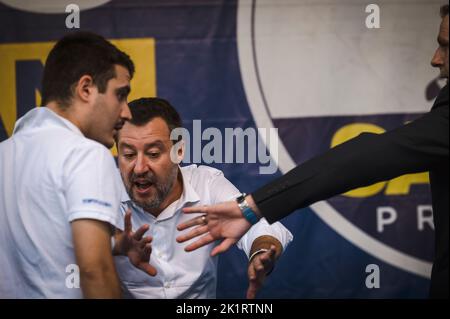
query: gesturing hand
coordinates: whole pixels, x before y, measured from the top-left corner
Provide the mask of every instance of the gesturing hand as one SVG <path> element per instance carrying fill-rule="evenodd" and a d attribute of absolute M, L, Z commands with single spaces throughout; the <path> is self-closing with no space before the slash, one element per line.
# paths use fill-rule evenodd
<path fill-rule="evenodd" d="M 276 250 L 275 246 L 271 246 L 268 251 L 257 254 L 251 261 L 249 265 L 248 270 L 249 286 L 247 292 L 247 299 L 254 299 L 256 296 L 256 294 L 262 286 L 265 280 L 267 275 L 273 268 L 275 264 L 276 260 Z"/>
<path fill-rule="evenodd" d="M 152 247 L 151 246 L 152 236 L 142 237 L 149 228 L 148 224 L 141 226 L 136 232 L 132 232 L 131 212 L 128 208 L 124 218 L 124 231 L 116 230 L 115 239 L 115 245 L 113 248 L 113 255 L 120 255 L 127 256 L 132 264 L 139 269 L 151 276 L 155 276 L 157 272 L 153 266 L 149 264 Z"/>

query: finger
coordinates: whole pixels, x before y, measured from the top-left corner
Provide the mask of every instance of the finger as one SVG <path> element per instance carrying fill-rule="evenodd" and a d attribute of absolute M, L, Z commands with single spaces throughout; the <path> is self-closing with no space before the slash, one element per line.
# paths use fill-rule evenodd
<path fill-rule="evenodd" d="M 145 224 L 139 228 L 133 235 L 133 238 L 136 240 L 141 240 L 142 236 L 148 231 L 149 227 L 149 225 L 147 224 Z"/>
<path fill-rule="evenodd" d="M 230 238 L 226 238 L 217 246 L 212 250 L 211 255 L 211 256 L 215 256 L 228 250 L 228 249 L 238 240 Z"/>
<path fill-rule="evenodd" d="M 147 264 L 150 260 L 151 252 L 152 252 L 152 248 L 150 244 L 146 244 L 144 248 L 143 249 L 142 258 L 141 258 L 142 260 L 147 262 Z"/>
<path fill-rule="evenodd" d="M 258 285 L 255 281 L 251 281 L 249 284 L 249 286 L 247 292 L 247 296 L 246 294 L 247 299 L 255 299 L 257 290 L 258 290 Z"/>
<path fill-rule="evenodd" d="M 256 273 L 254 268 L 253 263 L 251 263 L 248 268 L 248 275 L 249 281 L 254 281 L 256 278 Z"/>
<path fill-rule="evenodd" d="M 142 262 L 137 267 L 146 273 L 151 276 L 155 276 L 157 273 L 157 269 L 148 263 Z"/>
<path fill-rule="evenodd" d="M 124 220 L 124 229 L 125 233 L 128 233 L 132 231 L 131 214 L 131 210 L 128 208 L 125 215 Z"/>
<path fill-rule="evenodd" d="M 208 228 L 207 225 L 201 225 L 203 226 L 199 226 L 190 231 L 186 234 L 181 235 L 176 238 L 177 242 L 179 242 L 179 243 L 187 241 L 191 239 L 199 236 L 208 232 Z"/>
<path fill-rule="evenodd" d="M 255 269 L 255 276 L 253 280 L 249 280 L 249 287 L 248 291 L 250 294 L 251 295 L 247 297 L 250 299 L 252 299 L 256 297 L 256 293 L 258 292 L 262 285 L 265 279 L 265 273 L 263 268 L 263 270 L 259 270 L 254 267 Z"/>
<path fill-rule="evenodd" d="M 217 240 L 208 233 L 196 241 L 190 244 L 186 247 L 185 246 L 185 251 L 189 252 L 197 249 L 204 246 L 209 244 Z"/>
<path fill-rule="evenodd" d="M 271 266 L 269 267 L 273 267 L 274 264 L 276 260 L 276 256 L 277 252 L 276 247 L 273 245 L 272 245 L 267 255 L 268 262 L 267 264 Z"/>
<path fill-rule="evenodd" d="M 150 244 L 153 239 L 151 236 L 146 236 L 148 237 L 144 237 L 141 241 L 140 239 L 139 246 L 139 247 L 144 248 L 146 247 L 146 245 Z"/>
<path fill-rule="evenodd" d="M 276 254 L 276 247 L 273 245 L 270 246 L 270 252 L 269 250 L 270 254 L 269 253 L 270 257 L 274 257 Z"/>
<path fill-rule="evenodd" d="M 200 225 L 204 224 L 203 217 L 202 219 L 203 214 L 202 216 L 193 218 L 188 220 L 188 221 L 182 223 L 177 226 L 177 230 L 181 231 L 188 228 L 198 225 Z"/>
<path fill-rule="evenodd" d="M 156 276 L 157 272 L 156 268 L 149 264 L 150 258 L 151 253 L 152 249 L 150 244 L 148 244 L 144 247 L 143 252 L 143 254 L 141 260 L 138 264 L 137 267 L 146 273 L 151 276 Z"/>
<path fill-rule="evenodd" d="M 261 256 L 257 256 L 253 259 L 253 263 L 252 261 L 254 268 L 255 268 L 257 277 L 260 277 L 263 273 L 264 275 L 264 267 L 261 261 Z"/>
<path fill-rule="evenodd" d="M 265 252 L 260 254 L 260 257 L 261 261 L 263 264 L 269 261 L 270 262 L 271 262 L 276 258 L 274 258 L 276 254 L 276 250 L 275 246 L 272 245 L 269 249 L 270 250 L 265 251 Z"/>
<path fill-rule="evenodd" d="M 183 213 L 189 214 L 196 213 L 207 214 L 208 212 L 208 207 L 206 206 L 195 206 L 191 207 L 185 207 L 182 209 Z"/>
<path fill-rule="evenodd" d="M 268 251 L 263 253 L 259 258 L 259 260 L 264 267 L 265 267 L 272 263 L 273 252 L 272 254 L 270 250 Z"/>
<path fill-rule="evenodd" d="M 271 245 L 269 250 L 267 251 L 265 255 L 266 255 L 270 258 L 274 257 L 276 253 L 276 247 L 273 245 Z"/>
<path fill-rule="evenodd" d="M 260 260 L 261 263 L 263 268 L 263 272 L 261 272 L 265 274 L 271 270 L 273 266 L 273 262 L 271 260 L 267 259 L 263 259 L 263 256 Z"/>

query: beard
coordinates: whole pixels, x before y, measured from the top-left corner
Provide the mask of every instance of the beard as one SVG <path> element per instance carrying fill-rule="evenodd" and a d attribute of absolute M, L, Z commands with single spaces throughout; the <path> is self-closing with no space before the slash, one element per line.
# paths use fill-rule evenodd
<path fill-rule="evenodd" d="M 143 174 L 138 175 L 133 173 L 130 174 L 128 181 L 128 183 L 125 183 L 126 189 L 128 194 L 132 201 L 147 211 L 152 210 L 158 208 L 162 204 L 169 194 L 173 187 L 176 181 L 178 173 L 178 165 L 173 165 L 165 179 L 161 181 L 156 177 L 156 175 L 150 172 Z M 133 191 L 133 187 L 136 187 L 135 180 L 145 181 L 152 184 L 155 188 L 156 192 L 145 198 L 135 196 Z"/>

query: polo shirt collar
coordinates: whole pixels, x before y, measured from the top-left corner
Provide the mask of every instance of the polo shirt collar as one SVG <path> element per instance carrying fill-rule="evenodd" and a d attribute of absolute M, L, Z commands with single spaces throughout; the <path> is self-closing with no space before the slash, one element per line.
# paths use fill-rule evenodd
<path fill-rule="evenodd" d="M 36 107 L 28 112 L 17 121 L 14 128 L 13 134 L 30 130 L 44 128 L 48 128 L 52 126 L 62 127 L 70 130 L 76 134 L 84 137 L 84 136 L 77 126 L 76 126 L 68 120 L 60 116 L 50 109 L 46 107 Z"/>

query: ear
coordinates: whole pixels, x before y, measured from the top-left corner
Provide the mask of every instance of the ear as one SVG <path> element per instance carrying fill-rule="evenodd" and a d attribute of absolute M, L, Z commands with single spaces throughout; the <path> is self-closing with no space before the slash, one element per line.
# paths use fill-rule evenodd
<path fill-rule="evenodd" d="M 93 78 L 89 75 L 83 75 L 78 81 L 74 90 L 74 97 L 77 99 L 81 100 L 83 102 L 88 103 L 90 102 L 97 91 L 97 87 L 94 83 Z"/>
<path fill-rule="evenodd" d="M 183 139 L 173 145 L 170 151 L 170 155 L 171 159 L 174 164 L 180 164 L 184 157 L 185 151 L 185 143 Z"/>

